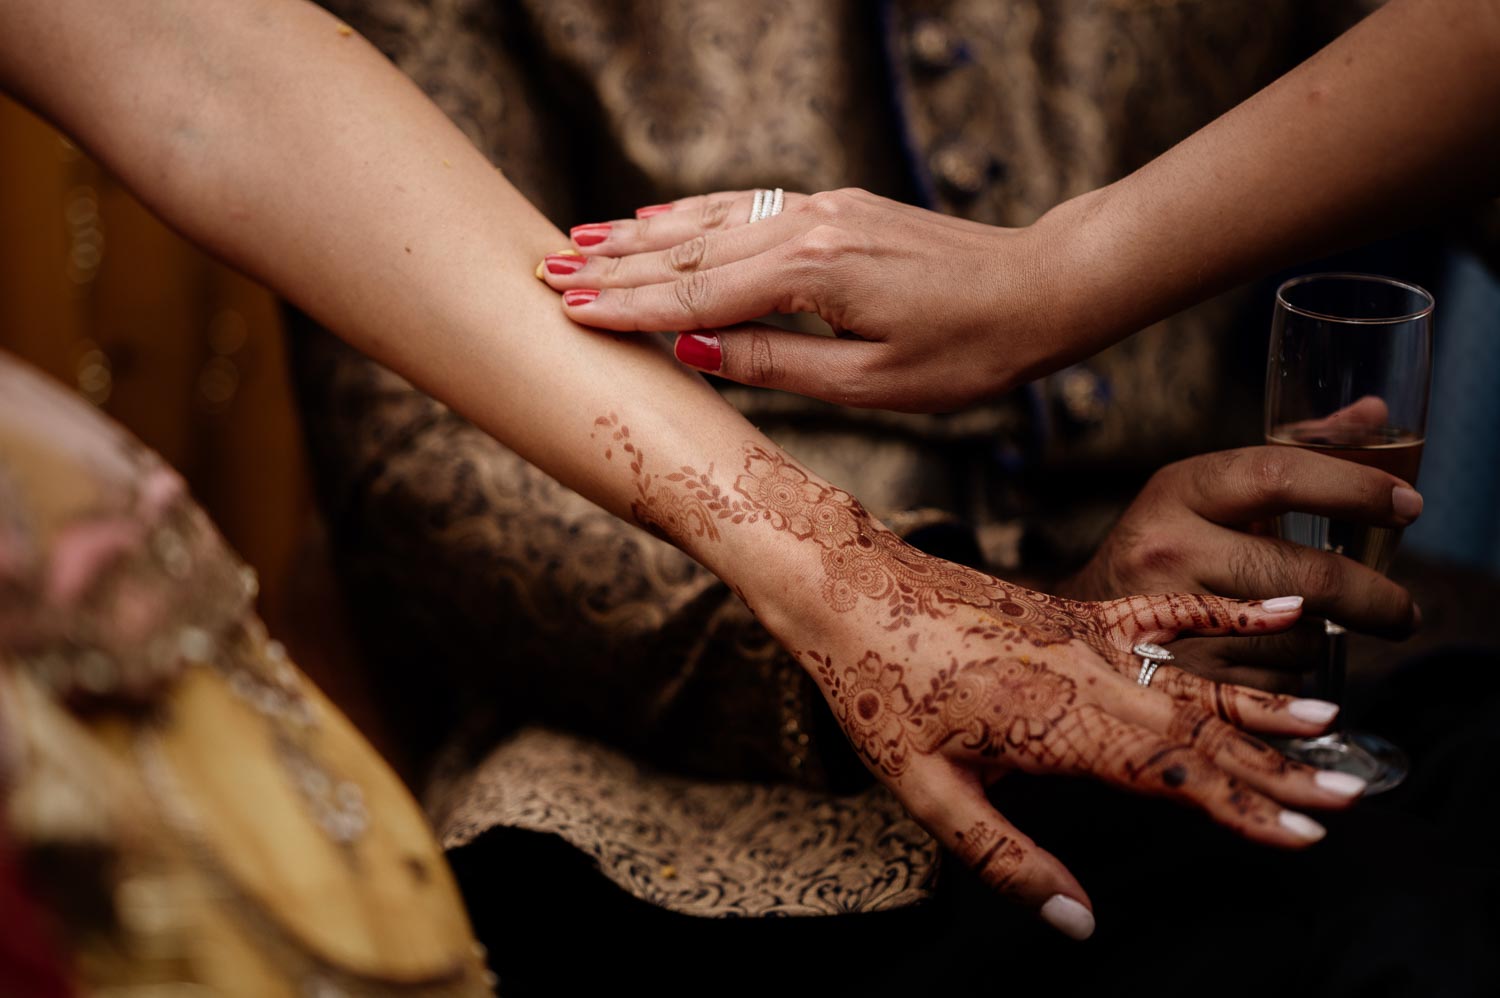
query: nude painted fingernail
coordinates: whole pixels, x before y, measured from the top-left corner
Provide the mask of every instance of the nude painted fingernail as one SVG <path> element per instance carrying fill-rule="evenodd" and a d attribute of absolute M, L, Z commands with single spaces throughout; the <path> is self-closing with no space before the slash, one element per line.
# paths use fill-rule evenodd
<path fill-rule="evenodd" d="M 1352 798 L 1363 794 L 1368 785 L 1367 781 L 1352 774 L 1334 771 L 1318 771 L 1314 777 L 1315 784 L 1320 788 L 1341 797 Z"/>
<path fill-rule="evenodd" d="M 1340 707 L 1336 703 L 1309 698 L 1292 700 L 1287 709 L 1290 715 L 1300 720 L 1321 725 L 1330 722 L 1339 713 Z"/>
<path fill-rule="evenodd" d="M 598 290 L 586 289 L 574 289 L 565 292 L 563 298 L 565 305 L 572 307 L 590 304 L 601 294 Z"/>
<path fill-rule="evenodd" d="M 1284 613 L 1299 609 L 1304 604 L 1303 596 L 1286 596 L 1265 600 L 1262 604 L 1263 609 L 1273 614 Z"/>
<path fill-rule="evenodd" d="M 593 246 L 603 242 L 608 238 L 611 226 L 608 222 L 574 226 L 570 231 L 571 238 L 578 246 L 585 247 Z"/>
<path fill-rule="evenodd" d="M 635 214 L 638 219 L 643 219 L 671 211 L 675 206 L 669 203 L 647 206 L 637 209 Z"/>
<path fill-rule="evenodd" d="M 538 262 L 533 275 L 539 280 L 544 280 L 544 261 Z"/>
<path fill-rule="evenodd" d="M 722 352 L 718 334 L 680 334 L 674 344 L 674 354 L 681 363 L 707 372 L 718 372 L 722 365 Z"/>
<path fill-rule="evenodd" d="M 1408 521 L 1416 519 L 1421 513 L 1424 505 L 1423 497 L 1415 490 L 1404 486 L 1396 486 L 1392 492 L 1392 505 L 1394 513 L 1399 517 Z"/>
<path fill-rule="evenodd" d="M 1310 842 L 1319 840 L 1326 836 L 1326 828 L 1304 814 L 1284 809 L 1280 814 L 1278 819 L 1281 826 L 1298 837 Z"/>
<path fill-rule="evenodd" d="M 573 255 L 559 254 L 548 255 L 544 261 L 548 273 L 555 275 L 569 275 L 575 273 L 586 265 L 587 260 L 575 252 Z"/>
<path fill-rule="evenodd" d="M 1040 909 L 1042 919 L 1072 939 L 1083 940 L 1091 936 L 1095 928 L 1095 919 L 1090 910 L 1074 899 L 1059 894 L 1051 897 Z"/>

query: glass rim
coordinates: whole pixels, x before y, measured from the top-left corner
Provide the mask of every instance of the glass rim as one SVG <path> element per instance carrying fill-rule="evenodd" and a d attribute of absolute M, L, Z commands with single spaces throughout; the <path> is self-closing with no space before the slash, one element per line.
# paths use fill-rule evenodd
<path fill-rule="evenodd" d="M 1414 321 L 1432 314 L 1435 302 L 1431 293 L 1416 284 L 1380 275 L 1354 272 L 1323 272 L 1303 275 L 1286 280 L 1277 288 L 1276 301 L 1278 306 L 1298 315 L 1313 319 L 1350 324 L 1366 324 L 1370 325 L 1393 324 Z M 1403 289 L 1415 295 L 1426 304 L 1416 311 L 1396 316 L 1364 317 L 1352 317 L 1322 313 L 1294 305 L 1286 299 L 1286 292 L 1291 288 L 1314 281 L 1330 279 L 1360 281 L 1382 284 Z"/>

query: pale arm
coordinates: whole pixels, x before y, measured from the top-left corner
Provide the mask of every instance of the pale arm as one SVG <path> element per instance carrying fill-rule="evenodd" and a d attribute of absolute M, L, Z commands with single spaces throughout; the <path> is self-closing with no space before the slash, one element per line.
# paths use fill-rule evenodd
<path fill-rule="evenodd" d="M 360 39 L 313 6 L 291 0 L 0 0 L 0 80 L 86 145 L 178 230 L 280 291 L 337 333 L 452 406 L 556 478 L 612 511 L 655 529 L 733 585 L 818 682 L 865 761 L 929 829 L 995 885 L 1077 936 L 1092 928 L 1082 889 L 1060 863 L 1007 823 L 983 798 L 983 783 L 1008 769 L 1079 773 L 1191 802 L 1248 837 L 1283 847 L 1304 846 L 1321 836 L 1320 827 L 1282 805 L 1342 807 L 1359 788 L 1329 786 L 1233 728 L 1310 734 L 1327 726 L 1333 707 L 1224 687 L 1167 668 L 1152 690 L 1131 683 L 1130 644 L 1190 631 L 1275 631 L 1296 620 L 1300 599 L 1240 604 L 1211 597 L 1142 597 L 1097 604 L 1052 599 L 913 551 L 870 518 L 853 498 L 797 466 L 651 339 L 600 336 L 573 325 L 531 273 L 534 260 L 563 239 L 411 84 Z"/>
<path fill-rule="evenodd" d="M 1108 291 L 1089 302 L 1094 315 L 1075 313 L 1074 324 L 1096 331 L 1071 352 L 1083 356 L 1130 331 L 1259 274 L 1431 219 L 1448 205 L 1500 192 L 1500 6 L 1496 0 L 1393 0 L 1287 75 L 1123 180 L 1058 208 L 1055 223 L 1080 226 L 1066 271 L 1076 277 L 1088 274 Z"/>
<path fill-rule="evenodd" d="M 718 192 L 649 208 L 643 217 L 582 226 L 574 234 L 586 259 L 547 259 L 547 281 L 558 291 L 599 291 L 565 297 L 562 308 L 581 323 L 614 330 L 708 330 L 677 341 L 682 362 L 736 381 L 790 390 L 846 404 L 916 411 L 951 410 L 994 395 L 1093 353 L 1161 318 L 1256 275 L 1432 217 L 1442 207 L 1500 190 L 1500 0 L 1394 0 L 1278 81 L 1120 181 L 1064 202 L 1026 228 L 1005 229 L 952 218 L 855 190 L 786 195 L 783 215 L 750 225 L 753 191 Z M 772 311 L 812 311 L 856 340 L 810 337 L 744 323 Z"/>

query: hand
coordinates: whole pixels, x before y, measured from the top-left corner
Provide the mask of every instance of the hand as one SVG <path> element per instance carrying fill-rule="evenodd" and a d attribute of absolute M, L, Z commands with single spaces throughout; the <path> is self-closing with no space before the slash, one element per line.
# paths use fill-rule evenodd
<path fill-rule="evenodd" d="M 781 215 L 749 225 L 753 192 L 716 193 L 640 210 L 639 218 L 574 227 L 576 250 L 546 257 L 537 274 L 563 295 L 566 313 L 578 323 L 613 330 L 706 330 L 677 338 L 675 355 L 686 364 L 736 381 L 792 391 L 847 405 L 913 411 L 949 410 L 1008 389 L 1073 357 L 1093 352 L 1080 336 L 1083 327 L 1055 311 L 1065 299 L 1050 292 L 1052 228 L 1004 229 L 949 217 L 852 189 L 808 195 L 788 194 Z M 772 312 L 815 312 L 841 335 L 836 340 L 743 323 Z"/>
<path fill-rule="evenodd" d="M 826 563 L 846 562 L 825 592 L 831 607 L 852 609 L 845 627 L 808 645 L 789 644 L 823 690 L 837 720 L 869 768 L 891 788 L 916 819 L 994 889 L 1031 908 L 1061 931 L 1083 939 L 1094 923 L 1085 890 L 1061 863 L 1008 821 L 986 800 L 985 787 L 1010 770 L 1093 777 L 1135 792 L 1170 797 L 1195 807 L 1249 839 L 1284 848 L 1305 847 L 1324 835 L 1318 823 L 1282 805 L 1329 808 L 1347 805 L 1363 790 L 1363 782 L 1316 772 L 1289 761 L 1245 731 L 1308 735 L 1323 731 L 1337 710 L 1332 705 L 1217 684 L 1165 665 L 1147 689 L 1137 682 L 1141 662 L 1130 651 L 1138 641 L 1167 642 L 1184 630 L 1204 634 L 1270 632 L 1296 621 L 1302 601 L 1294 597 L 1261 603 L 1230 601 L 1210 596 L 1152 596 L 1092 604 L 1049 597 L 917 552 L 866 520 L 862 537 L 843 548 L 825 548 Z"/>
<path fill-rule="evenodd" d="M 1387 473 L 1299 448 L 1266 446 L 1202 455 L 1166 467 L 1153 476 L 1088 564 L 1078 574 L 1060 585 L 1060 591 L 1082 599 L 1107 599 L 1133 592 L 1192 591 L 1248 599 L 1284 592 L 1303 593 L 1309 611 L 1358 630 L 1397 638 L 1409 635 L 1421 619 L 1408 591 L 1379 573 L 1348 558 L 1249 532 L 1283 512 L 1299 511 L 1397 529 L 1410 525 L 1422 511 L 1422 497 L 1407 483 Z M 1282 688 L 1296 679 L 1286 671 L 1316 661 L 1323 642 L 1321 626 L 1269 638 L 1183 643 L 1180 658 L 1204 674 L 1266 688 Z M 1360 412 L 1368 405 L 1363 400 L 1350 410 Z"/>
<path fill-rule="evenodd" d="M 1245 731 L 1311 736 L 1326 729 L 1338 710 L 1334 705 L 1217 684 L 1165 665 L 1146 688 L 1137 682 L 1141 664 L 1131 651 L 1139 641 L 1166 642 L 1180 634 L 1269 633 L 1287 628 L 1300 616 L 1301 597 L 1242 603 L 1215 596 L 1168 595 L 1087 603 L 1048 596 L 921 553 L 875 521 L 850 494 L 820 481 L 782 454 L 750 441 L 731 476 L 686 467 L 658 470 L 626 428 L 609 416 L 596 424 L 629 463 L 640 499 L 632 509 L 639 523 L 661 535 L 720 544 L 728 534 L 755 538 L 756 558 L 732 561 L 752 609 L 817 681 L 841 726 L 867 765 L 938 840 L 974 867 L 987 883 L 1079 938 L 1093 928 L 1086 893 L 1064 866 L 1002 817 L 986 800 L 985 786 L 1010 770 L 1092 776 L 1135 791 L 1177 798 L 1253 840 L 1293 849 L 1318 840 L 1324 832 L 1314 821 L 1281 805 L 1339 807 L 1353 801 L 1365 784 L 1343 774 L 1319 773 L 1288 761 Z"/>

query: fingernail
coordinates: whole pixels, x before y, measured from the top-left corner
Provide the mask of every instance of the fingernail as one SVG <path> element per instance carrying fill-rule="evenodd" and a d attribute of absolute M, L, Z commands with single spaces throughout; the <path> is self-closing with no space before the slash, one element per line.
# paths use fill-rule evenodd
<path fill-rule="evenodd" d="M 1299 609 L 1303 603 L 1303 596 L 1286 596 L 1265 600 L 1262 604 L 1263 609 L 1273 614 L 1284 613 Z"/>
<path fill-rule="evenodd" d="M 573 240 L 578 246 L 584 247 L 593 246 L 603 242 L 608 237 L 611 227 L 610 223 L 597 223 L 573 227 L 569 232 Z"/>
<path fill-rule="evenodd" d="M 538 262 L 538 263 L 534 271 L 534 276 L 539 280 L 544 279 L 544 262 Z"/>
<path fill-rule="evenodd" d="M 674 345 L 674 353 L 677 359 L 684 364 L 704 371 L 715 372 L 720 370 L 722 362 L 722 354 L 718 334 L 679 334 Z"/>
<path fill-rule="evenodd" d="M 548 273 L 556 275 L 567 275 L 575 273 L 587 264 L 587 260 L 575 252 L 571 255 L 559 254 L 548 255 L 544 261 Z"/>
<path fill-rule="evenodd" d="M 667 204 L 659 204 L 647 206 L 637 209 L 635 214 L 638 219 L 642 219 L 674 210 L 674 205 L 669 203 Z"/>
<path fill-rule="evenodd" d="M 1288 707 L 1288 713 L 1297 719 L 1316 724 L 1327 724 L 1339 713 L 1340 707 L 1332 702 L 1309 698 L 1293 700 Z"/>
<path fill-rule="evenodd" d="M 600 293 L 598 290 L 586 289 L 574 289 L 564 292 L 563 298 L 565 305 L 572 307 L 585 305 L 594 301 Z"/>
<path fill-rule="evenodd" d="M 1415 630 L 1422 626 L 1423 619 L 1423 615 L 1419 605 L 1413 602 L 1412 607 L 1412 625 Z"/>
<path fill-rule="evenodd" d="M 1081 940 L 1089 938 L 1095 930 L 1095 920 L 1093 915 L 1084 905 L 1073 899 L 1060 894 L 1051 897 L 1040 909 L 1040 916 L 1049 924 L 1071 938 Z"/>
<path fill-rule="evenodd" d="M 1361 795 L 1368 785 L 1366 781 L 1352 774 L 1333 771 L 1318 771 L 1314 777 L 1314 781 L 1317 786 L 1341 797 L 1351 798 Z"/>
<path fill-rule="evenodd" d="M 1403 486 L 1398 486 L 1393 489 L 1392 496 L 1392 502 L 1393 510 L 1398 517 L 1407 520 L 1413 520 L 1421 514 L 1424 504 L 1423 498 L 1416 490 Z"/>
<path fill-rule="evenodd" d="M 1300 838 L 1310 842 L 1322 839 L 1326 834 L 1326 828 L 1304 814 L 1284 809 L 1280 814 L 1278 819 L 1281 826 Z"/>

